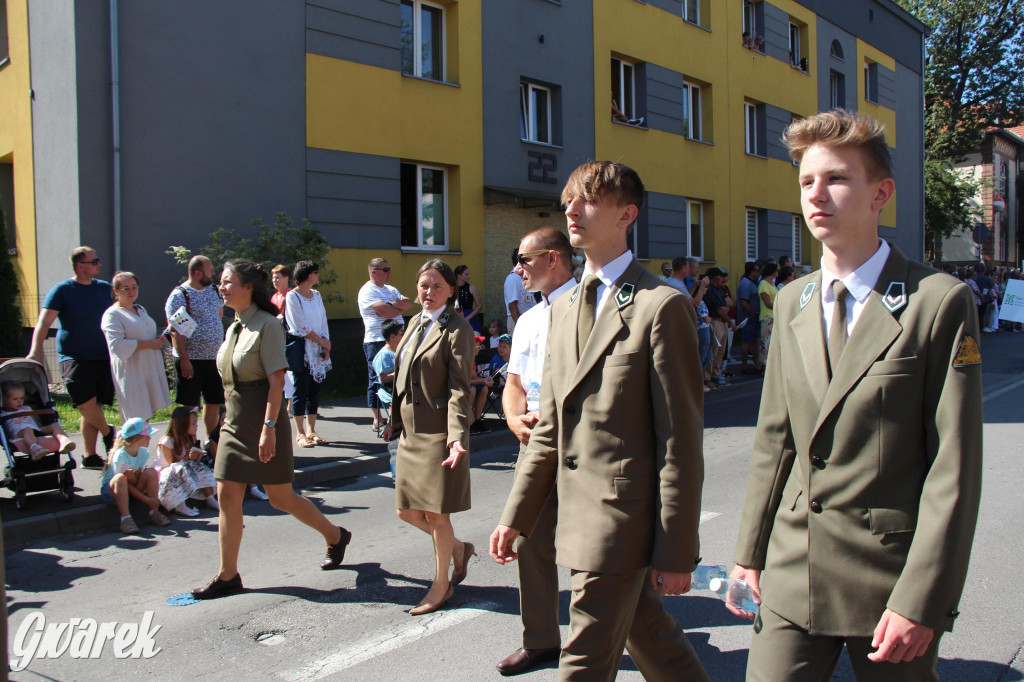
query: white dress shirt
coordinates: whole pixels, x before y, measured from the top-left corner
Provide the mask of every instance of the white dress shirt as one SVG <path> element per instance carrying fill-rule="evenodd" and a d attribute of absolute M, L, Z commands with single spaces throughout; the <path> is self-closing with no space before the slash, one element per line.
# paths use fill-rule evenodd
<path fill-rule="evenodd" d="M 593 264 L 588 258 L 581 281 L 589 274 L 597 276 L 600 281 L 597 290 L 597 302 L 595 308 L 595 321 L 605 301 L 610 295 L 610 287 L 616 280 L 620 278 L 633 260 L 633 253 L 628 250 L 598 270 L 592 269 Z"/>
<path fill-rule="evenodd" d="M 875 286 L 891 250 L 889 243 L 880 239 L 880 245 L 875 254 L 853 272 L 841 279 L 829 270 L 822 259 L 821 264 L 821 297 L 826 340 L 829 335 L 835 299 L 832 289 L 832 282 L 837 279 L 842 281 L 849 293 L 845 301 L 847 308 L 847 338 L 851 335 L 858 319 L 866 304 L 870 293 Z"/>
<path fill-rule="evenodd" d="M 508 369 L 508 373 L 519 375 L 523 390 L 528 393 L 530 384 L 534 382 L 541 385 L 550 315 L 549 307 L 556 299 L 576 286 L 576 281 L 570 278 L 547 297 L 543 297 L 541 302 L 521 316 L 514 330 Z M 527 411 L 539 413 L 539 401 L 527 399 Z"/>
<path fill-rule="evenodd" d="M 418 347 L 426 337 L 443 312 L 446 310 L 446 306 L 442 306 L 432 312 L 424 310 L 420 313 L 421 323 L 422 326 L 415 332 L 418 338 L 409 343 L 404 349 L 402 354 L 404 360 L 410 351 L 414 354 Z"/>

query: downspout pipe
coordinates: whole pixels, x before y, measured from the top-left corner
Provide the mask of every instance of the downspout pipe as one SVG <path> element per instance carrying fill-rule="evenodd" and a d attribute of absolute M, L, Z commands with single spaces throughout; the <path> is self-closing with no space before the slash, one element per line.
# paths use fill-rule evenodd
<path fill-rule="evenodd" d="M 119 99 L 119 40 L 118 17 L 118 0 L 109 0 L 110 22 L 110 50 L 112 118 L 112 200 L 114 266 L 116 271 L 122 269 L 122 219 L 121 196 L 120 112 Z"/>

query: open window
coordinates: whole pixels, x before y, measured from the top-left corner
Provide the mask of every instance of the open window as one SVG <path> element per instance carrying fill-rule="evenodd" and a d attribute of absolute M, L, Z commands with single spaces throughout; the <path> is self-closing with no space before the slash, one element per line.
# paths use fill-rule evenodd
<path fill-rule="evenodd" d="M 402 72 L 408 75 L 439 81 L 445 81 L 445 69 L 446 11 L 443 6 L 421 0 L 401 0 L 401 26 Z"/>
<path fill-rule="evenodd" d="M 443 250 L 448 248 L 448 203 L 447 170 L 442 167 L 411 163 L 402 163 L 400 170 L 401 218 L 402 247 Z"/>

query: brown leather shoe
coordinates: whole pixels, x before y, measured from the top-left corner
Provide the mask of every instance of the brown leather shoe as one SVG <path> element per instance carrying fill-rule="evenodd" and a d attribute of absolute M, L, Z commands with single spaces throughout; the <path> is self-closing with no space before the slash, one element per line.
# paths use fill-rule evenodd
<path fill-rule="evenodd" d="M 213 599 L 235 594 L 242 591 L 243 587 L 240 575 L 236 573 L 235 577 L 228 580 L 224 580 L 216 575 L 206 586 L 196 589 L 191 592 L 191 596 L 196 599 Z"/>
<path fill-rule="evenodd" d="M 531 649 L 519 648 L 500 662 L 496 667 L 502 675 L 507 676 L 520 674 L 543 662 L 557 659 L 560 653 L 561 648 L 549 648 Z"/>
<path fill-rule="evenodd" d="M 333 545 L 327 545 L 326 556 L 321 565 L 321 570 L 332 570 L 340 567 L 343 562 L 347 546 L 351 540 L 352 536 L 351 532 L 344 528 L 339 526 L 341 536 L 339 542 Z"/>

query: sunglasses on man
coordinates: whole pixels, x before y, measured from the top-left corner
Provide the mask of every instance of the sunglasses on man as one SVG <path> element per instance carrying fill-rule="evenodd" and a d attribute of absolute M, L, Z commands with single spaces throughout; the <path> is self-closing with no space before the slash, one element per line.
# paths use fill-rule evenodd
<path fill-rule="evenodd" d="M 540 249 L 542 250 L 537 250 L 520 253 L 516 253 L 516 260 L 519 265 L 524 266 L 528 264 L 527 258 L 547 253 L 550 250 L 546 249 Z"/>
<path fill-rule="evenodd" d="M 81 260 L 77 263 L 84 264 L 89 264 L 95 266 L 100 264 L 101 259 L 97 257 L 90 260 Z"/>
<path fill-rule="evenodd" d="M 388 267 L 381 267 L 377 268 L 374 268 L 375 271 L 390 272 L 392 268 Z"/>

